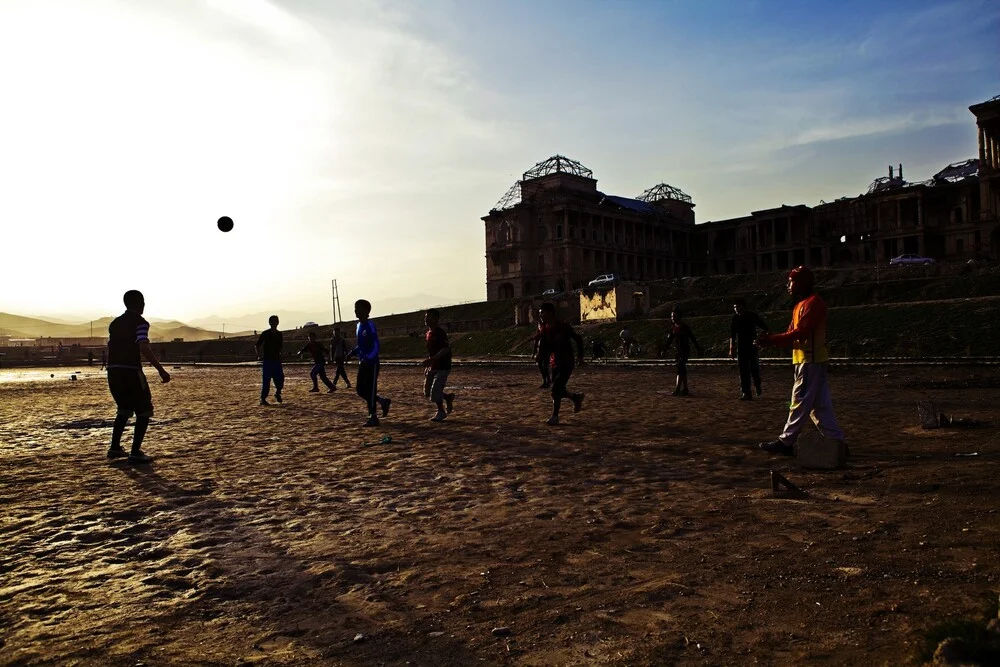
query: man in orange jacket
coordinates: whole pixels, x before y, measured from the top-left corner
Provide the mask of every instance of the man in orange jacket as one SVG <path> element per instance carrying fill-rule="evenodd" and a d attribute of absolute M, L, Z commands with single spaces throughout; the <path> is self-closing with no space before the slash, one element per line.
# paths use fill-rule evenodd
<path fill-rule="evenodd" d="M 828 365 L 829 357 L 826 345 L 827 307 L 821 297 L 813 293 L 815 279 L 811 269 L 800 265 L 789 273 L 787 287 L 789 293 L 798 300 L 794 308 L 791 324 L 786 332 L 761 336 L 758 340 L 759 346 L 772 345 L 792 348 L 792 361 L 794 365 L 794 381 L 788 418 L 782 433 L 776 440 L 760 443 L 759 448 L 770 453 L 794 456 L 794 445 L 809 416 L 824 437 L 843 442 L 845 437 L 835 417 L 828 382 Z"/>

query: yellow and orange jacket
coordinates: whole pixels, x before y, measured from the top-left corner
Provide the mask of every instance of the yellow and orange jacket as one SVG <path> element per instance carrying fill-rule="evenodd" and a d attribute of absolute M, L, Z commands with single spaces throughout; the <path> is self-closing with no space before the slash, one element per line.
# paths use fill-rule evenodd
<path fill-rule="evenodd" d="M 815 293 L 796 304 L 794 309 L 790 326 L 785 333 L 771 335 L 768 339 L 772 344 L 783 347 L 792 346 L 792 364 L 829 362 L 829 357 L 826 343 L 827 307 L 824 301 Z"/>

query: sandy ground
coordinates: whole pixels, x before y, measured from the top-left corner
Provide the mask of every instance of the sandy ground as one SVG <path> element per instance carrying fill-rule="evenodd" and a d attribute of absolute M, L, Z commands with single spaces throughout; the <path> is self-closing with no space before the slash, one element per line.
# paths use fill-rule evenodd
<path fill-rule="evenodd" d="M 0 384 L 0 664 L 162 664 L 427 665 L 900 664 L 915 660 L 927 628 L 947 618 L 978 613 L 1000 587 L 1000 407 L 1000 372 L 991 369 L 887 368 L 833 373 L 835 406 L 852 442 L 850 469 L 831 472 L 799 472 L 790 459 L 761 454 L 754 444 L 777 433 L 786 413 L 791 369 L 766 369 L 764 396 L 740 403 L 734 370 L 692 367 L 691 398 L 671 397 L 669 370 L 586 366 L 570 382 L 588 395 L 584 411 L 554 428 L 543 424 L 550 406 L 532 368 L 456 367 L 450 381 L 458 395 L 455 413 L 443 424 L 430 423 L 419 368 L 386 367 L 381 385 L 394 404 L 381 429 L 363 429 L 363 404 L 351 390 L 310 395 L 305 367 L 290 368 L 283 406 L 259 407 L 257 370 L 181 368 L 169 385 L 153 384 L 157 412 L 144 449 L 158 458 L 152 466 L 109 465 L 104 456 L 114 410 L 103 376 L 90 370 L 71 383 L 66 368 Z M 992 421 L 983 429 L 922 431 L 917 424 L 916 402 L 930 398 L 944 413 Z M 810 494 L 803 501 L 771 496 L 769 470 L 780 470 Z"/>

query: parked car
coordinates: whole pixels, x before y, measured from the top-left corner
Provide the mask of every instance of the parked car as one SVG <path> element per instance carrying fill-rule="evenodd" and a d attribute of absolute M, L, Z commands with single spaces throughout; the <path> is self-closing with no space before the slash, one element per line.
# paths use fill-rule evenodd
<path fill-rule="evenodd" d="M 542 292 L 542 296 L 554 295 L 559 293 L 558 290 L 554 289 L 553 287 Z"/>
<path fill-rule="evenodd" d="M 310 321 L 306 322 L 303 326 L 304 329 L 309 328 L 317 327 L 319 326 L 316 322 Z"/>
<path fill-rule="evenodd" d="M 905 265 L 911 264 L 928 265 L 936 263 L 933 258 L 920 256 L 915 254 L 904 254 L 889 260 L 890 266 Z"/>
<path fill-rule="evenodd" d="M 618 276 L 612 273 L 610 274 L 606 274 L 600 275 L 588 283 L 588 287 L 604 287 L 614 285 L 618 280 Z"/>

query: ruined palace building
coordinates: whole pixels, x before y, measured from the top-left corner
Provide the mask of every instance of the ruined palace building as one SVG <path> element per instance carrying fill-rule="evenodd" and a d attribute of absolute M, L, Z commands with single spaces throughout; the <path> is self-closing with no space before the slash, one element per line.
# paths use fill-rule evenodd
<path fill-rule="evenodd" d="M 970 108 L 977 121 L 979 157 L 947 166 L 927 181 L 904 181 L 902 166 L 875 180 L 864 194 L 813 206 L 785 205 L 726 220 L 695 224 L 694 202 L 679 188 L 660 183 L 633 198 L 601 193 L 590 169 L 560 154 L 538 163 L 524 174 L 483 219 L 485 226 L 488 300 L 505 299 L 582 288 L 597 275 L 610 274 L 628 281 L 648 281 L 687 276 L 754 273 L 782 270 L 795 266 L 842 267 L 885 261 L 907 252 L 943 261 L 964 261 L 970 258 L 1000 258 L 1000 100 L 1000 95 Z"/>

